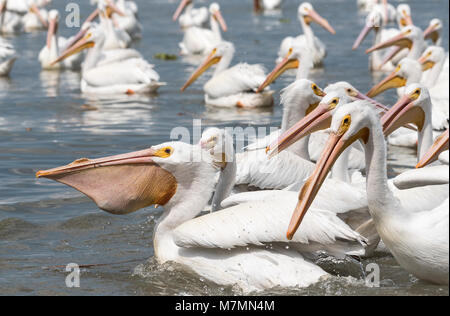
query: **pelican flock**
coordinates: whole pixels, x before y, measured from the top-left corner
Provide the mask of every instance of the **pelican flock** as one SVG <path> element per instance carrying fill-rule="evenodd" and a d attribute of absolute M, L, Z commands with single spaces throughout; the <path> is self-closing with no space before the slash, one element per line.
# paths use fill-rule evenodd
<path fill-rule="evenodd" d="M 309 1 L 296 5 L 301 34 L 278 39 L 281 46 L 268 48 L 276 59 L 275 65 L 259 65 L 257 56 L 247 53 L 243 62 L 240 52 L 245 51 L 232 37 L 238 30 L 225 22 L 229 12 L 215 2 L 188 0 L 177 1 L 167 19 L 180 26 L 178 44 L 173 37 L 174 46 L 184 58 L 193 58 L 195 65 L 179 75 L 185 84 L 181 87 L 162 81 L 167 75 L 164 67 L 156 69 L 133 45 L 146 39 L 137 4 L 131 0 L 92 0 L 93 11 L 76 32 L 67 38 L 58 35 L 61 13 L 51 8 L 52 0 L 0 0 L 0 77 L 14 76 L 14 66 L 20 56 L 6 36 L 16 36 L 23 32 L 48 32 L 37 59 L 44 71 L 59 73 L 65 71 L 79 72 L 79 90 L 82 95 L 129 98 L 133 95 L 153 95 L 162 98 L 170 90 L 183 96 L 201 89 L 205 107 L 225 111 L 256 111 L 279 106 L 282 111 L 281 124 L 267 136 L 246 138 L 247 146 L 238 146 L 238 138 L 225 127 L 210 127 L 192 144 L 170 139 L 159 145 L 142 144 L 142 150 L 100 158 L 80 158 L 64 166 L 37 171 L 36 177 L 50 179 L 74 188 L 88 197 L 103 211 L 116 215 L 126 215 L 152 206 L 165 208 L 153 231 L 154 256 L 158 264 L 173 263 L 219 285 L 230 286 L 246 294 L 277 288 L 305 288 L 334 276 L 333 269 L 326 269 L 319 263 L 321 255 L 336 261 L 359 257 L 371 259 L 380 251 L 392 256 L 399 267 L 423 282 L 449 286 L 449 179 L 448 175 L 449 123 L 448 53 L 442 46 L 442 32 L 448 22 L 436 18 L 424 24 L 406 2 L 395 7 L 387 0 L 355 0 L 365 25 L 356 39 L 339 33 L 339 21 L 317 5 L 317 11 Z M 345 37 L 353 44 L 345 58 L 364 53 L 360 48 L 373 31 L 372 43 L 366 51 L 373 87 L 365 94 L 359 90 L 361 83 L 345 78 L 327 77 L 327 54 L 334 54 L 333 47 L 320 32 Z M 393 175 L 387 157 L 393 147 L 410 147 L 416 165 Z M 253 16 L 264 12 L 273 17 L 280 13 L 286 0 L 253 0 Z M 271 86 L 290 69 L 296 73 L 278 94 Z M 386 93 L 382 102 L 374 98 L 390 89 L 397 89 L 395 98 Z M 327 82 L 322 89 L 316 82 L 318 68 Z M 200 88 L 198 82 L 204 73 L 207 79 Z M 259 28 L 264 35 L 270 36 L 270 29 Z M 352 65 L 367 71 L 367 65 Z M 315 35 L 315 24 L 323 27 Z"/>

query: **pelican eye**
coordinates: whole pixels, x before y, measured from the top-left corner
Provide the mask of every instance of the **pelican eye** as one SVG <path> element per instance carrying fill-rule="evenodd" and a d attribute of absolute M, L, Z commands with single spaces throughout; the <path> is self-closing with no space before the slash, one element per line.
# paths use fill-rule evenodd
<path fill-rule="evenodd" d="M 155 156 L 162 158 L 166 158 L 170 157 L 173 153 L 174 149 L 171 147 L 165 147 L 156 151 Z"/>
<path fill-rule="evenodd" d="M 331 109 L 334 109 L 338 104 L 340 100 L 339 98 L 335 98 L 331 100 L 329 104 Z"/>
<path fill-rule="evenodd" d="M 411 94 L 411 98 L 415 100 L 419 98 L 421 93 L 421 89 L 419 88 L 418 88 Z"/>
<path fill-rule="evenodd" d="M 351 124 L 351 115 L 346 115 L 342 120 L 341 125 L 338 132 L 339 135 L 343 135 L 346 131 L 347 132 Z"/>
<path fill-rule="evenodd" d="M 315 95 L 316 94 L 318 96 L 323 97 L 325 95 L 323 91 L 315 84 L 312 84 L 311 87 Z"/>
<path fill-rule="evenodd" d="M 398 65 L 395 70 L 395 72 L 399 72 L 401 69 L 401 65 Z"/>

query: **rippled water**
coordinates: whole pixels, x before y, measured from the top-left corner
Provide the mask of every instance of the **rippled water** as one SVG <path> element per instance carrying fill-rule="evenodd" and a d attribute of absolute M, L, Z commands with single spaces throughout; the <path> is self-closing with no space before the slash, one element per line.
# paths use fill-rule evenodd
<path fill-rule="evenodd" d="M 35 171 L 65 164 L 79 157 L 98 157 L 137 150 L 167 141 L 171 130 L 177 126 L 192 127 L 192 118 L 201 118 L 204 126 L 280 126 L 282 108 L 278 105 L 266 111 L 220 110 L 204 108 L 202 86 L 208 75 L 203 78 L 184 94 L 179 93 L 179 89 L 195 67 L 186 60 L 163 61 L 152 59 L 155 53 L 177 53 L 182 34 L 171 18 L 177 4 L 172 0 L 138 0 L 140 17 L 144 27 L 144 38 L 134 45 L 152 63 L 168 86 L 161 88 L 159 95 L 148 97 L 128 97 L 118 100 L 88 100 L 79 91 L 79 74 L 70 72 L 41 72 L 36 56 L 45 42 L 46 33 L 27 34 L 10 38 L 20 55 L 9 79 L 0 79 L 0 294 L 40 295 L 91 294 L 128 294 L 145 295 L 178 294 L 184 295 L 235 294 L 232 288 L 223 288 L 170 265 L 160 267 L 153 261 L 152 236 L 155 221 L 161 213 L 161 209 L 148 209 L 122 217 L 109 215 L 100 211 L 90 200 L 71 189 L 48 180 L 35 180 Z M 316 34 L 329 46 L 325 68 L 314 73 L 312 78 L 321 86 L 339 80 L 347 80 L 363 91 L 367 91 L 375 80 L 369 74 L 364 50 L 371 43 L 370 39 L 355 53 L 350 48 L 363 24 L 363 16 L 356 14 L 356 0 L 311 0 L 316 10 L 330 21 L 338 35 L 333 36 L 315 26 Z M 273 15 L 257 16 L 252 14 L 252 0 L 228 0 L 219 2 L 230 29 L 225 38 L 235 43 L 237 50 L 235 62 L 244 61 L 263 64 L 272 69 L 281 38 L 300 33 L 296 13 L 299 1 L 286 1 L 282 11 Z M 381 255 L 362 264 L 377 262 L 381 267 L 382 288 L 368 288 L 364 284 L 360 265 L 352 261 L 337 263 L 323 262 L 322 267 L 340 274 L 307 289 L 274 289 L 263 294 L 362 295 L 448 295 L 448 287 L 439 287 L 418 281 L 399 267 L 391 256 Z M 415 23 L 424 29 L 432 18 L 439 17 L 448 25 L 448 0 L 414 0 L 408 2 L 411 6 Z M 395 172 L 410 168 L 414 162 L 414 151 L 391 148 L 389 158 Z M 81 289 L 66 289 L 64 266 L 71 262 L 87 265 L 82 271 Z M 272 86 L 279 90 L 293 79 L 284 77 Z M 84 18 L 89 14 L 90 7 L 86 1 L 80 1 Z M 63 13 L 67 0 L 57 0 L 53 5 Z M 379 98 L 389 104 L 393 101 L 393 93 Z M 61 25 L 61 32 L 66 36 L 75 32 Z M 444 32 L 444 43 L 448 51 L 448 26 Z"/>

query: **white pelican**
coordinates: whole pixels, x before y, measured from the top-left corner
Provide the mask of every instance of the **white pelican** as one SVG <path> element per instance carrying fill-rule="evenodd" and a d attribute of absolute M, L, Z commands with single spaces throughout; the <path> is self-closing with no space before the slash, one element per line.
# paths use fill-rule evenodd
<path fill-rule="evenodd" d="M 438 207 L 431 209 L 424 209 L 420 212 L 411 212 L 405 205 L 405 200 L 394 196 L 388 185 L 387 176 L 386 146 L 379 118 L 377 114 L 367 106 L 366 101 L 357 101 L 339 108 L 333 116 L 329 140 L 315 171 L 300 192 L 300 199 L 295 210 L 288 228 L 287 237 L 292 239 L 333 164 L 345 148 L 356 141 L 362 140 L 365 148 L 367 171 L 367 194 L 370 212 L 376 228 L 384 243 L 388 248 L 402 267 L 420 279 L 440 284 L 449 284 L 449 227 L 448 198 Z M 417 96 L 415 92 L 410 96 L 412 103 L 420 101 L 421 95 Z"/>
<path fill-rule="evenodd" d="M 18 57 L 14 48 L 11 44 L 7 42 L 0 37 L 0 77 L 10 76 L 9 75 L 14 64 Z"/>
<path fill-rule="evenodd" d="M 22 29 L 22 23 L 20 15 L 14 12 L 7 10 L 7 4 L 12 1 L 5 0 L 0 0 L 0 33 L 7 34 L 14 34 L 20 32 Z"/>
<path fill-rule="evenodd" d="M 280 62 L 287 54 L 290 48 L 294 46 L 294 42 L 298 45 L 311 50 L 314 65 L 317 66 L 321 65 L 326 55 L 326 47 L 314 34 L 310 25 L 312 21 L 318 24 L 333 34 L 335 34 L 335 32 L 326 19 L 322 18 L 314 9 L 310 3 L 304 2 L 298 7 L 298 17 L 303 30 L 304 34 L 296 37 L 288 37 L 283 40 L 279 49 L 277 62 Z"/>
<path fill-rule="evenodd" d="M 62 61 L 68 57 L 85 49 L 89 49 L 82 67 L 81 92 L 88 94 L 95 94 L 106 95 L 154 93 L 163 83 L 159 82 L 159 75 L 148 62 L 140 58 L 132 58 L 123 60 L 116 62 L 102 63 L 103 54 L 102 50 L 105 40 L 105 33 L 97 28 L 91 28 L 84 37 L 60 56 L 54 63 L 55 64 Z"/>
<path fill-rule="evenodd" d="M 227 26 L 225 20 L 224 20 L 220 10 L 220 6 L 216 3 L 212 3 L 209 8 L 211 29 L 202 28 L 192 25 L 185 30 L 183 41 L 179 44 L 182 55 L 186 55 L 199 54 L 203 55 L 207 54 L 222 41 L 222 37 L 220 27 L 225 33 L 227 30 Z"/>
<path fill-rule="evenodd" d="M 41 64 L 42 69 L 48 70 L 55 69 L 69 69 L 73 70 L 80 69 L 83 58 L 83 54 L 77 54 L 65 59 L 62 63 L 52 64 L 60 55 L 60 51 L 66 49 L 68 44 L 69 40 L 63 37 L 58 37 L 59 18 L 60 18 L 58 10 L 51 10 L 49 13 L 49 26 L 46 45 L 41 49 L 39 56 L 39 60 Z"/>
<path fill-rule="evenodd" d="M 142 26 L 137 17 L 133 7 L 129 5 L 125 0 L 117 0 L 116 4 L 118 11 L 124 14 L 115 13 L 112 18 L 116 27 L 121 30 L 127 32 L 129 36 L 133 39 L 142 38 Z"/>
<path fill-rule="evenodd" d="M 209 17 L 209 12 L 207 7 L 194 8 L 193 0 L 181 0 L 181 1 L 176 11 L 173 16 L 173 20 L 176 21 L 178 18 L 180 26 L 184 29 L 192 26 L 201 27 L 205 27 L 208 21 Z M 182 14 L 183 10 L 186 13 Z"/>
<path fill-rule="evenodd" d="M 251 65 L 244 63 L 240 63 L 230 68 L 229 67 L 233 58 L 235 51 L 233 43 L 223 41 L 216 47 L 197 70 L 192 75 L 181 89 L 183 91 L 194 82 L 210 67 L 217 64 L 213 77 L 204 85 L 205 97 L 206 104 L 218 107 L 238 107 L 247 108 L 268 107 L 273 105 L 273 91 L 264 91 L 260 93 L 255 92 L 265 79 L 265 71 L 261 65 Z"/>
<path fill-rule="evenodd" d="M 372 88 L 367 94 L 371 98 L 391 88 L 398 88 L 397 92 L 399 96 L 403 96 L 404 92 L 405 86 L 415 83 L 420 83 L 422 76 L 422 69 L 424 69 L 420 62 L 409 58 L 404 58 L 398 65 L 396 69 L 384 79 Z M 448 128 L 448 99 L 442 99 L 432 93 L 431 95 L 433 106 L 433 112 L 432 125 L 435 130 L 443 130 Z"/>
<path fill-rule="evenodd" d="M 31 32 L 39 30 L 43 30 L 48 28 L 48 13 L 46 9 L 38 7 L 35 0 L 28 0 L 29 12 L 25 14 L 22 18 L 23 29 L 27 32 Z"/>
<path fill-rule="evenodd" d="M 272 156 L 281 152 L 296 142 L 316 131 L 331 126 L 331 116 L 343 105 L 347 104 L 347 100 L 341 89 L 336 89 L 324 98 L 317 108 L 283 134 L 266 149 Z M 410 191 L 407 205 L 409 210 L 419 212 L 424 209 L 436 207 L 448 197 L 448 184 L 444 179 L 438 179 L 435 175 L 426 177 L 420 172 L 413 171 L 407 175 L 401 175 L 390 181 L 389 185 L 395 196 L 401 198 L 405 197 L 406 193 L 401 190 L 407 186 L 411 188 L 421 187 L 420 190 Z M 340 190 L 331 190 L 327 188 L 325 195 L 321 194 L 319 202 L 325 196 L 334 201 L 341 200 L 344 188 L 348 191 L 345 195 L 354 196 L 360 196 L 361 192 L 365 192 L 365 188 L 361 186 L 362 177 L 358 177 L 356 181 L 349 181 L 347 170 L 349 149 L 348 147 L 335 164 L 332 173 L 338 173 L 336 179 L 344 182 L 333 185 L 340 187 Z M 425 88 L 422 97 L 416 106 L 422 108 L 423 116 L 418 115 L 419 120 L 412 120 L 419 132 L 420 144 L 421 149 L 419 159 L 431 142 L 431 128 L 429 123 L 431 112 L 428 93 Z M 378 242 L 377 235 L 368 221 L 360 210 L 356 219 L 350 214 L 346 220 L 351 226 L 368 238 L 370 246 L 375 246 Z M 409 123 L 400 120 L 394 125 L 386 125 L 385 135 L 389 135 L 393 130 Z M 396 105 L 384 115 L 385 119 L 399 108 L 404 102 L 402 98 Z M 377 106 L 378 111 L 384 112 L 385 108 Z M 337 211 L 332 206 L 328 206 L 327 210 Z M 409 86 L 408 90 L 415 90 L 416 86 Z M 424 123 L 420 125 L 420 117 L 424 117 Z M 373 248 L 369 248 L 366 255 L 370 255 Z M 345 186 L 345 182 L 353 185 Z M 353 210 L 344 208 L 347 212 Z M 421 188 L 427 184 L 429 187 Z M 441 175 L 444 170 L 440 170 Z"/>
<path fill-rule="evenodd" d="M 254 11 L 257 12 L 261 11 L 262 10 L 273 10 L 280 9 L 282 4 L 283 0 L 254 0 Z"/>
<path fill-rule="evenodd" d="M 126 214 L 153 205 L 163 205 L 165 210 L 154 231 L 154 243 L 155 257 L 159 263 L 175 262 L 218 284 L 235 285 L 246 293 L 277 287 L 304 287 L 315 283 L 328 275 L 322 269 L 305 259 L 303 255 L 322 250 L 342 255 L 359 254 L 364 250 L 364 239 L 352 230 L 331 212 L 315 209 L 305 219 L 305 229 L 294 237 L 290 243 L 284 237 L 284 226 L 290 215 L 290 209 L 296 204 L 265 201 L 257 203 L 248 203 L 196 218 L 204 209 L 212 195 L 217 167 L 212 158 L 200 152 L 200 147 L 178 142 L 169 142 L 138 152 L 92 160 L 83 158 L 69 165 L 37 173 L 37 177 L 46 177 L 73 187 L 90 197 L 101 209 L 114 214 Z"/>

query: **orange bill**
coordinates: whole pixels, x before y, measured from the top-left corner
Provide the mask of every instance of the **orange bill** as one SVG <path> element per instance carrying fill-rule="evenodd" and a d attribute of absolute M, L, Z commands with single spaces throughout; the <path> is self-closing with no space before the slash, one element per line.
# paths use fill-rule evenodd
<path fill-rule="evenodd" d="M 416 166 L 416 168 L 422 168 L 430 164 L 438 159 L 440 154 L 445 151 L 450 149 L 449 148 L 449 129 L 447 129 L 444 133 L 437 138 L 434 143 L 429 150 L 422 158 Z"/>

